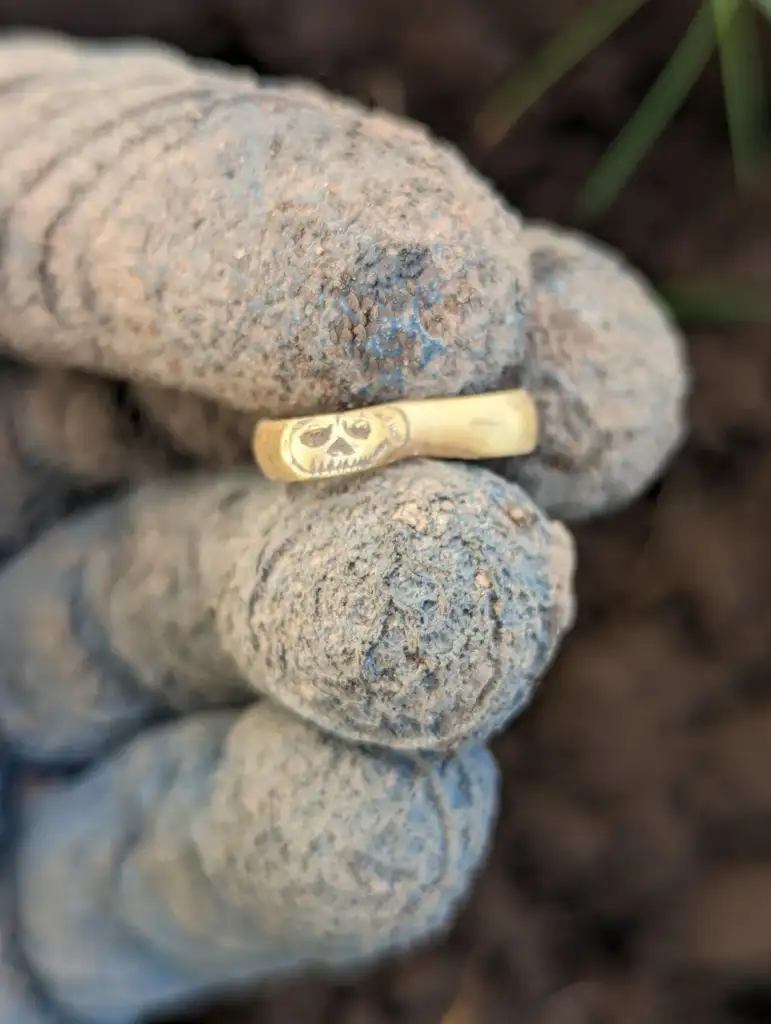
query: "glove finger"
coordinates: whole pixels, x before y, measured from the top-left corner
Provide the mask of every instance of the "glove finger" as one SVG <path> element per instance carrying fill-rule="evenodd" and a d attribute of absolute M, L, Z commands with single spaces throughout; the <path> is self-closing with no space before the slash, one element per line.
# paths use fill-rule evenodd
<path fill-rule="evenodd" d="M 523 382 L 535 390 L 543 417 L 542 445 L 534 458 L 509 462 L 504 474 L 523 480 L 550 512 L 574 519 L 617 508 L 644 490 L 682 441 L 687 374 L 681 339 L 649 289 L 632 270 L 594 243 L 537 224 L 522 232 L 519 221 L 452 151 L 413 127 L 307 88 L 257 85 L 250 77 L 184 61 L 170 51 L 146 46 L 82 46 L 15 39 L 1 50 L 0 144 L 0 328 L 7 346 L 23 358 L 58 362 L 123 377 L 131 383 L 132 407 L 160 426 L 177 449 L 214 465 L 246 460 L 252 417 L 317 411 L 411 395 L 449 394 Z"/>
<path fill-rule="evenodd" d="M 125 499 L 64 524 L 10 562 L 0 577 L 0 717 L 10 738 L 28 759 L 80 761 L 157 715 L 246 701 L 261 693 L 344 739 L 407 749 L 445 748 L 497 731 L 524 707 L 572 621 L 573 545 L 564 527 L 549 520 L 523 491 L 481 468 L 416 460 L 373 474 L 308 487 L 273 485 L 250 472 L 147 486 Z"/>
<path fill-rule="evenodd" d="M 14 903 L 9 866 L 4 857 L 0 867 L 0 1020 L 9 1024 L 74 1024 L 71 1020 L 55 1011 L 41 994 L 30 976 L 23 958 L 18 951 L 13 911 Z"/>
<path fill-rule="evenodd" d="M 579 235 L 550 226 L 527 225 L 523 238 L 530 254 L 532 276 L 533 350 L 531 387 L 540 411 L 541 435 L 538 450 L 531 456 L 510 460 L 502 467 L 505 476 L 518 480 L 540 505 L 552 514 L 572 521 L 612 511 L 632 501 L 652 483 L 684 441 L 689 380 L 684 340 L 648 284 L 614 252 Z"/>
<path fill-rule="evenodd" d="M 259 85 L 252 77 L 187 62 L 163 50 L 80 45 L 77 65 L 48 67 L 45 45 L 33 77 L 20 83 L 14 41 L 0 47 L 0 230 L 0 333 L 7 348 L 22 359 L 60 364 L 185 392 L 258 415 L 321 411 L 358 403 L 492 388 L 523 369 L 527 354 L 528 263 L 521 241 L 521 222 L 455 152 L 417 127 L 307 88 Z M 21 65 L 29 75 L 32 49 L 25 48 Z"/>
<path fill-rule="evenodd" d="M 0 564 L 60 518 L 107 494 L 120 485 L 154 476 L 186 463 L 170 444 L 160 443 L 158 431 L 126 407 L 122 386 L 81 372 L 34 368 L 9 360 L 0 360 Z"/>
<path fill-rule="evenodd" d="M 0 733 L 0 1022 L 11 1024 L 73 1024 L 53 1009 L 30 974 L 19 946 L 15 915 L 16 906 L 11 848 L 17 821 L 16 808 L 12 806 L 12 795 L 16 787 L 15 769 L 3 738 Z"/>
<path fill-rule="evenodd" d="M 406 756 L 349 747 L 264 702 L 241 714 L 211 711 L 145 734 L 112 759 L 29 806 L 18 854 L 19 931 L 26 956 L 46 991 L 86 1024 L 129 1024 L 140 1016 L 210 992 L 304 968 L 348 968 L 417 943 L 447 927 L 487 849 L 496 805 L 496 771 L 490 755 L 478 746 L 448 758 Z"/>

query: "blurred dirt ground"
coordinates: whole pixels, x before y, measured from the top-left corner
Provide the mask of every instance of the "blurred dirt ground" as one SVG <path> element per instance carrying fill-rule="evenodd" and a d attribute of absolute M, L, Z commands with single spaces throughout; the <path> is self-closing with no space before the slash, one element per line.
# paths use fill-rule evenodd
<path fill-rule="evenodd" d="M 350 985 L 298 984 L 207 1015 L 206 1024 L 436 1024 L 461 990 L 452 1024 L 761 1024 L 771 1018 L 771 325 L 690 331 L 695 378 L 691 441 L 662 484 L 627 513 L 578 530 L 580 621 L 534 706 L 496 745 L 505 776 L 504 808 L 493 858 L 452 940 Z M 643 95 L 695 9 L 689 0 L 655 0 L 534 110 L 493 154 L 473 141 L 472 118 L 503 73 L 557 32 L 583 0 L 276 0 L 140 0 L 111 7 L 100 0 L 0 0 L 0 27 L 24 21 L 87 34 L 148 34 L 273 73 L 301 75 L 410 114 L 457 142 L 525 214 L 569 223 L 578 186 Z M 739 195 L 733 186 L 718 75 L 713 67 L 609 216 L 594 229 L 656 280 L 731 281 L 771 288 L 771 167 L 756 195 Z"/>

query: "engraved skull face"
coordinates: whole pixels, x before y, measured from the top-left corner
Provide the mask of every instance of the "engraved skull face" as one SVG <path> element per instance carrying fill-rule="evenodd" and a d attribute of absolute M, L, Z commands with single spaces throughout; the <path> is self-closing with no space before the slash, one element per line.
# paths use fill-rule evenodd
<path fill-rule="evenodd" d="M 398 409 L 380 407 L 305 419 L 295 422 L 285 441 L 286 452 L 295 471 L 307 478 L 318 478 L 358 473 L 374 465 L 382 465 L 389 461 L 407 441 L 407 425 L 405 417 Z"/>

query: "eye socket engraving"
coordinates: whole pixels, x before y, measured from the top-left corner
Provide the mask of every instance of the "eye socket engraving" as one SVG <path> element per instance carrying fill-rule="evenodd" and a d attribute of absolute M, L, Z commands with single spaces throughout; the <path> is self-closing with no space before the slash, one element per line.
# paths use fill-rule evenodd
<path fill-rule="evenodd" d="M 328 443 L 333 433 L 334 426 L 330 425 L 325 427 L 312 427 L 304 431 L 300 436 L 300 441 L 306 446 L 312 448 L 318 448 L 323 446 Z"/>
<path fill-rule="evenodd" d="M 359 440 L 363 440 L 369 437 L 372 431 L 372 426 L 367 420 L 360 418 L 350 423 L 343 419 L 343 428 L 348 435 Z"/>

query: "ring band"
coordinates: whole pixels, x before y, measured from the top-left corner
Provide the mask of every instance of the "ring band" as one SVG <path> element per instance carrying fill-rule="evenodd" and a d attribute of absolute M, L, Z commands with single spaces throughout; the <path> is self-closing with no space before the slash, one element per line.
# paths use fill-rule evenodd
<path fill-rule="evenodd" d="M 533 399 L 526 390 L 517 389 L 470 396 L 399 402 L 301 418 L 260 421 L 253 435 L 253 455 L 264 474 L 270 479 L 288 481 L 311 481 L 358 474 L 408 458 L 421 457 L 469 460 L 491 459 L 529 454 L 535 449 L 538 437 L 538 417 Z"/>

